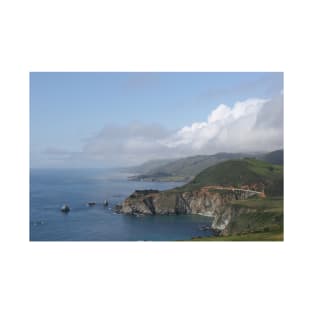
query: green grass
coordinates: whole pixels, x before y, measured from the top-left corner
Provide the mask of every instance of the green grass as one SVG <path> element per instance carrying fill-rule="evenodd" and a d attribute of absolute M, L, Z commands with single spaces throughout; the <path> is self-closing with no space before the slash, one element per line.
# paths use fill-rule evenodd
<path fill-rule="evenodd" d="M 265 232 L 258 232 L 245 234 L 237 235 L 224 236 L 214 237 L 210 237 L 192 238 L 191 241 L 282 241 L 284 240 L 282 231 L 278 230 L 279 231 Z"/>
<path fill-rule="evenodd" d="M 229 160 L 240 161 L 245 160 L 249 160 L 250 166 L 249 170 L 252 170 L 256 176 L 247 175 L 244 177 L 240 177 L 240 174 L 236 176 L 239 180 L 239 185 L 242 178 L 246 179 L 250 177 L 253 180 L 260 176 L 268 176 L 271 174 L 270 181 L 282 171 L 282 166 L 278 166 L 273 164 L 283 164 L 283 150 L 279 150 L 263 155 L 257 155 L 256 157 L 258 160 L 254 159 L 242 159 L 249 154 L 231 153 L 220 153 L 213 155 L 198 155 L 179 159 L 155 160 L 149 161 L 139 166 L 133 168 L 130 170 L 139 174 L 134 180 L 155 181 L 188 181 L 208 168 Z M 268 191 L 272 195 L 280 191 L 274 186 L 274 188 L 271 186 Z M 226 174 L 237 174 L 231 168 L 230 172 L 226 170 Z M 189 186 L 185 188 L 192 189 L 193 187 Z M 263 162 L 259 160 L 264 160 Z"/>
<path fill-rule="evenodd" d="M 160 167 L 153 169 L 149 174 L 155 175 L 153 174 L 159 172 L 167 173 L 168 175 L 177 176 L 189 177 L 194 176 L 201 172 L 203 170 L 210 166 L 217 164 L 217 163 L 231 159 L 239 159 L 245 155 L 237 153 L 230 154 L 232 153 L 222 153 L 214 155 L 198 155 L 184 158 L 176 160 L 160 166 Z"/>
<path fill-rule="evenodd" d="M 260 160 L 244 158 L 244 159 L 226 161 L 210 167 L 204 170 L 199 174 L 189 183 L 177 189 L 183 191 L 192 191 L 208 185 L 215 185 L 239 187 L 245 185 L 251 185 L 256 184 L 260 186 L 265 186 L 265 194 L 272 196 L 276 196 L 283 195 L 283 166 L 279 165 L 274 165 Z"/>
<path fill-rule="evenodd" d="M 283 169 L 282 165 L 274 165 L 270 163 L 263 161 L 254 159 L 250 159 L 246 158 L 247 159 L 244 159 L 247 163 L 250 170 L 261 176 L 270 177 L 274 177 L 278 174 L 282 174 L 283 173 Z"/>
<path fill-rule="evenodd" d="M 255 232 L 283 231 L 283 224 L 284 220 L 283 215 L 283 197 L 275 197 L 277 198 L 253 199 L 231 201 L 231 205 L 233 210 L 233 216 L 231 221 L 228 227 L 230 234 L 235 234 Z"/>
<path fill-rule="evenodd" d="M 283 198 L 281 197 L 275 197 L 271 198 L 250 198 L 246 200 L 236 200 L 231 202 L 232 206 L 235 208 L 248 208 L 261 210 L 269 210 L 282 211 L 283 205 Z"/>
<path fill-rule="evenodd" d="M 283 197 L 277 197 L 275 198 L 237 200 L 230 202 L 233 210 L 232 219 L 228 227 L 229 236 L 208 237 L 194 238 L 191 240 L 202 241 L 283 241 Z"/>

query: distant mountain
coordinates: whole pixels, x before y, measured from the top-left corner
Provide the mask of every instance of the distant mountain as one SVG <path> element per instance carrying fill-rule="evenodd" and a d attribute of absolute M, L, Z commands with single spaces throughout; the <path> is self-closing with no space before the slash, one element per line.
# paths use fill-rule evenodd
<path fill-rule="evenodd" d="M 283 165 L 284 161 L 284 151 L 282 150 L 278 150 L 271 152 L 264 155 L 259 158 L 265 161 L 270 163 L 279 165 Z"/>
<path fill-rule="evenodd" d="M 143 164 L 136 166 L 128 168 L 127 167 L 127 171 L 129 171 L 140 174 L 153 172 L 153 171 L 159 167 L 174 161 L 176 159 L 157 159 L 155 160 L 151 160 L 143 163 Z"/>
<path fill-rule="evenodd" d="M 192 181 L 177 189 L 188 190 L 197 190 L 202 187 L 210 185 L 227 186 L 237 187 L 248 186 L 260 191 L 264 188 L 265 194 L 272 196 L 283 196 L 283 166 L 279 165 L 274 165 L 270 163 L 260 160 L 248 158 L 237 160 L 231 160 L 223 162 L 207 168 L 197 175 Z"/>
<path fill-rule="evenodd" d="M 175 176 L 193 176 L 202 171 L 202 170 L 219 162 L 230 159 L 235 159 L 240 158 L 244 156 L 243 154 L 230 154 L 223 153 L 209 156 L 205 155 L 199 155 L 185 158 L 176 160 L 162 166 L 161 166 L 153 170 Z"/>
<path fill-rule="evenodd" d="M 239 159 L 251 156 L 251 154 L 235 153 L 220 153 L 212 155 L 199 155 L 173 160 L 160 160 L 147 162 L 140 166 L 131 169 L 135 172 L 140 173 L 140 175 L 134 176 L 129 179 L 135 180 L 158 181 L 187 181 L 191 179 L 200 172 L 208 167 L 219 163 L 228 160 L 235 159 Z"/>

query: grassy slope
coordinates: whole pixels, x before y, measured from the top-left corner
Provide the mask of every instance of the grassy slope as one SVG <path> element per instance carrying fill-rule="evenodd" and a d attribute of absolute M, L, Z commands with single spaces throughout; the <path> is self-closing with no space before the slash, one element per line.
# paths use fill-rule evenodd
<path fill-rule="evenodd" d="M 232 159 L 238 159 L 244 156 L 243 154 L 235 154 L 221 153 L 214 155 L 202 155 L 194 156 L 176 160 L 167 164 L 160 166 L 149 173 L 149 174 L 153 175 L 153 174 L 158 172 L 165 173 L 169 175 L 187 177 L 194 176 L 196 175 L 208 167 L 227 160 Z"/>
<path fill-rule="evenodd" d="M 236 200 L 231 203 L 235 213 L 233 218 L 229 225 L 230 229 L 230 234 L 229 236 L 192 238 L 195 241 L 283 241 L 283 197 L 276 197 L 274 198 L 258 199 Z M 236 214 L 236 210 L 240 210 L 242 209 L 249 209 L 244 213 Z"/>
<path fill-rule="evenodd" d="M 138 178 L 149 181 L 153 179 L 159 181 L 179 181 L 188 180 L 198 174 L 205 169 L 209 167 L 228 160 L 239 159 L 250 156 L 249 154 L 235 153 L 220 153 L 213 155 L 200 155 L 177 159 L 164 159 L 147 161 L 141 165 L 127 169 L 128 171 L 138 173 L 140 174 Z M 265 154 L 255 154 L 256 158 L 273 164 L 282 165 L 283 163 L 283 150 L 278 150 Z"/>
<path fill-rule="evenodd" d="M 191 241 L 282 241 L 284 240 L 283 236 L 283 232 L 279 231 L 274 231 L 270 232 L 267 232 L 251 233 L 239 235 L 224 236 L 218 237 L 210 237 L 192 238 Z"/>
<path fill-rule="evenodd" d="M 141 179 L 149 181 L 153 180 L 162 181 L 183 181 L 189 180 L 206 168 L 227 160 L 234 159 L 239 159 L 247 156 L 247 154 L 231 153 L 220 153 L 213 155 L 200 155 L 189 157 L 173 160 L 167 160 L 151 161 L 147 162 L 140 166 L 131 169 L 135 172 L 142 174 L 138 175 L 138 179 Z"/>
<path fill-rule="evenodd" d="M 189 183 L 180 188 L 180 190 L 187 190 L 185 191 L 195 190 L 204 186 L 210 185 L 233 186 L 239 187 L 243 185 L 248 185 L 257 183 L 265 185 L 265 193 L 271 196 L 282 195 L 283 193 L 283 167 L 279 165 L 275 165 L 259 160 L 245 158 L 247 159 L 235 160 L 230 160 L 208 168 L 203 171 L 199 174 Z"/>
<path fill-rule="evenodd" d="M 233 201 L 232 205 L 234 216 L 232 220 L 229 225 L 229 229 L 231 234 L 237 234 L 255 232 L 278 232 L 283 233 L 283 198 L 267 198 L 265 199 L 249 199 L 245 200 Z"/>
<path fill-rule="evenodd" d="M 235 208 L 248 208 L 262 210 L 260 209 L 275 211 L 280 211 L 283 206 L 283 198 L 281 197 L 274 197 L 270 198 L 266 198 L 264 199 L 258 198 L 250 198 L 246 200 L 236 200 L 232 202 L 232 206 Z"/>

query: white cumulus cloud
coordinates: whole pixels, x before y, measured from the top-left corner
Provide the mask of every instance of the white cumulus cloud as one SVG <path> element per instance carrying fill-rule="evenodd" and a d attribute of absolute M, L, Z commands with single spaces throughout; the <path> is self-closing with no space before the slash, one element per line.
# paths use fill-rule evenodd
<path fill-rule="evenodd" d="M 192 150 L 193 153 L 212 153 L 222 151 L 235 151 L 269 149 L 274 145 L 271 144 L 273 130 L 266 127 L 260 131 L 255 128 L 256 122 L 259 115 L 265 107 L 270 110 L 269 115 L 273 111 L 271 107 L 273 101 L 264 99 L 249 99 L 245 101 L 235 103 L 233 107 L 221 104 L 209 114 L 206 122 L 196 122 L 179 130 L 174 134 L 161 142 L 166 146 L 172 148 L 178 148 L 184 146 Z M 261 137 L 259 136 L 268 138 L 268 143 L 260 147 L 257 141 Z"/>
<path fill-rule="evenodd" d="M 198 154 L 213 154 L 219 152 L 247 152 L 268 151 L 283 148 L 283 94 L 276 97 L 271 99 L 260 99 L 254 98 L 237 102 L 232 105 L 220 104 L 209 114 L 206 120 L 195 122 L 175 131 L 171 131 L 161 126 L 145 124 L 139 122 L 126 126 L 116 126 L 106 127 L 96 135 L 86 140 L 81 152 L 73 153 L 72 157 L 79 163 L 79 159 L 86 160 L 92 164 L 93 160 L 106 166 L 125 165 L 137 164 L 150 159 L 180 157 Z"/>

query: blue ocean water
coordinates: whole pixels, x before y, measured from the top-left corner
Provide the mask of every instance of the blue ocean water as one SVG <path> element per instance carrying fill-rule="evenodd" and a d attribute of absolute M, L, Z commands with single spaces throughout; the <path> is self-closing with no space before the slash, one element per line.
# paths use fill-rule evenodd
<path fill-rule="evenodd" d="M 162 216 L 146 216 L 138 217 L 119 214 L 114 213 L 112 209 L 115 205 L 120 203 L 136 189 L 154 189 L 163 190 L 172 188 L 182 183 L 135 182 L 127 180 L 127 174 L 117 170 L 93 169 L 32 169 L 30 173 L 30 241 L 166 241 L 186 239 L 197 236 L 209 236 L 213 234 L 209 231 L 199 230 L 199 226 L 206 225 L 210 222 L 207 217 L 196 215 Z M 60 208 L 65 202 L 72 210 L 67 214 L 61 212 Z M 89 207 L 85 204 L 91 201 L 97 202 L 95 206 Z M 101 204 L 105 200 L 109 200 L 109 206 L 105 207 Z"/>

